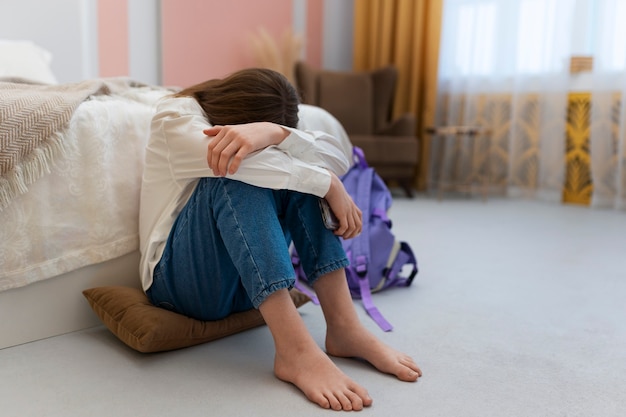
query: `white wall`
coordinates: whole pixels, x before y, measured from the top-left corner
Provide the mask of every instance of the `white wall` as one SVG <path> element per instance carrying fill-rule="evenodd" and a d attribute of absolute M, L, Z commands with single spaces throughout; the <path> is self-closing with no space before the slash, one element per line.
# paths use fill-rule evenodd
<path fill-rule="evenodd" d="M 15 40 L 31 40 L 53 53 L 52 70 L 59 82 L 69 82 L 94 77 L 97 73 L 97 47 L 96 0 L 0 0 L 0 38 Z"/>
<path fill-rule="evenodd" d="M 352 53 L 353 41 L 353 20 L 354 0 L 324 0 L 323 11 L 322 58 L 322 67 L 326 69 L 335 70 L 339 71 L 344 70 L 348 71 L 352 69 L 353 51 Z M 306 17 L 307 1 L 320 1 L 318 0 L 293 0 L 293 26 L 294 33 L 302 34 L 306 34 Z M 306 55 L 305 49 L 303 49 L 302 58 Z"/>
<path fill-rule="evenodd" d="M 160 0 L 128 0 L 129 48 L 129 77 L 135 80 L 150 84 L 161 85 L 161 29 Z"/>
<path fill-rule="evenodd" d="M 353 26 L 354 0 L 325 0 L 323 15 L 324 28 L 323 32 L 322 65 L 325 69 L 341 71 L 348 71 L 352 69 L 353 65 Z"/>
<path fill-rule="evenodd" d="M 73 82 L 97 77 L 99 72 L 98 51 L 97 0 L 0 0 L 0 39 L 24 39 L 31 40 L 53 53 L 52 70 L 59 82 Z M 130 0 L 129 5 L 129 76 L 139 81 L 155 84 L 161 83 L 160 0 Z M 352 66 L 353 12 L 354 0 L 324 0 L 324 18 L 322 58 L 322 66 L 327 69 L 340 70 L 350 70 Z M 294 32 L 306 33 L 306 8 L 308 0 L 294 0 Z"/>
<path fill-rule="evenodd" d="M 52 70 L 59 82 L 74 82 L 98 77 L 99 72 L 98 51 L 98 35 L 97 0 L 0 0 L 0 39 L 20 39 L 31 40 L 53 53 Z M 160 27 L 159 0 L 131 0 L 128 5 L 129 21 L 129 76 L 136 80 L 153 84 L 160 84 Z"/>

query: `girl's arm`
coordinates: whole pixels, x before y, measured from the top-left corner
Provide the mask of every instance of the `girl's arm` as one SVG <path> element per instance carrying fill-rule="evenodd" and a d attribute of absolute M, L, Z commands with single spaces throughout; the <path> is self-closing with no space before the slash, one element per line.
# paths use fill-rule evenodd
<path fill-rule="evenodd" d="M 254 127 L 247 131 L 251 146 L 241 153 L 242 162 L 234 173 L 227 173 L 227 177 L 265 188 L 294 190 L 323 197 L 329 191 L 331 178 L 327 168 L 302 161 L 290 153 L 274 145 L 259 149 L 267 144 L 262 141 L 273 141 L 267 137 L 273 137 L 269 130 L 273 131 L 279 126 L 269 124 L 231 126 L 227 129 L 236 136 L 247 128 Z M 152 121 L 151 135 L 160 136 L 165 143 L 164 155 L 170 168 L 170 175 L 179 180 L 221 176 L 218 167 L 215 171 L 209 167 L 206 156 L 211 138 L 206 136 L 202 131 L 210 127 L 199 106 L 193 99 L 172 99 L 162 103 Z M 335 169 L 341 171 L 347 169 L 347 160 L 340 154 L 331 158 Z M 285 129 L 289 131 L 287 138 L 293 134 L 289 129 L 280 127 L 282 134 Z M 301 132 L 296 132 L 297 135 L 308 136 Z"/>
<path fill-rule="evenodd" d="M 329 169 L 339 175 L 343 175 L 349 168 L 349 162 L 339 142 L 332 136 L 321 131 L 303 131 L 296 129 L 265 122 L 239 125 L 227 126 L 213 126 L 202 131 L 211 138 L 207 151 L 207 162 L 216 174 L 222 176 L 235 173 L 243 160 L 250 153 L 272 146 L 304 162 Z"/>
<path fill-rule="evenodd" d="M 176 180 L 223 176 L 261 187 L 275 189 L 287 189 L 315 195 L 327 199 L 340 224 L 335 234 L 347 238 L 356 236 L 361 230 L 361 213 L 345 190 L 337 175 L 341 175 L 349 168 L 347 158 L 335 139 L 321 132 L 307 133 L 269 123 L 216 127 L 218 131 L 214 138 L 220 138 L 212 148 L 216 156 L 231 145 L 228 158 L 212 160 L 199 156 L 206 154 L 212 140 L 203 133 L 206 129 L 213 133 L 204 116 L 193 111 L 186 114 L 176 111 L 160 111 L 153 119 L 152 133 L 163 135 L 167 145 L 167 156 L 172 174 Z M 291 151 L 306 157 L 316 163 L 308 162 L 293 155 Z M 322 165 L 324 161 L 331 165 L 328 169 Z M 293 143 L 281 147 L 288 139 Z M 314 156 L 305 153 L 308 148 Z M 237 163 L 233 170 L 233 162 Z"/>
<path fill-rule="evenodd" d="M 270 123 L 252 123 L 244 125 L 217 127 L 205 130 L 204 133 L 215 136 L 208 146 L 209 150 L 207 158 L 208 163 L 212 170 L 222 176 L 229 175 L 234 177 L 246 155 L 265 147 L 282 143 L 292 132 L 286 128 Z M 361 233 L 362 217 L 361 212 L 345 189 L 341 181 L 334 172 L 332 172 L 328 192 L 324 195 L 339 222 L 339 227 L 335 230 L 335 234 L 347 240 Z M 298 162 L 306 163 L 301 158 Z M 315 154 L 312 149 L 309 154 Z M 328 135 L 320 134 L 323 138 Z"/>
<path fill-rule="evenodd" d="M 299 159 L 317 166 L 325 167 L 339 175 L 344 174 L 349 167 L 352 156 L 352 145 L 347 134 L 339 121 L 327 111 L 315 106 L 300 104 L 299 109 L 299 117 L 298 130 L 276 125 L 269 127 L 263 135 L 259 135 L 259 126 L 255 123 L 245 126 L 217 126 L 204 130 L 205 135 L 214 137 L 208 146 L 207 159 L 210 167 L 220 175 L 224 175 L 235 172 L 243 159 L 248 153 L 273 145 Z M 349 165 L 345 167 L 346 159 Z"/>

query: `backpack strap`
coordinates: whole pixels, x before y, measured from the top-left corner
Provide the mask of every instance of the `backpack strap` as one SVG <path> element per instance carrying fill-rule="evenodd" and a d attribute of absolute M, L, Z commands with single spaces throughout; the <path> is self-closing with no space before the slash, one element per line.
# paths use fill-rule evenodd
<path fill-rule="evenodd" d="M 361 210 L 365 216 L 362 226 L 362 231 L 360 235 L 353 238 L 352 246 L 353 248 L 353 255 L 352 260 L 355 264 L 353 268 L 358 278 L 360 293 L 363 305 L 369 316 L 378 324 L 380 328 L 386 332 L 392 330 L 393 326 L 386 320 L 374 304 L 371 294 L 370 283 L 368 272 L 368 266 L 370 257 L 369 238 L 369 223 L 371 183 L 373 179 L 374 172 L 373 168 L 366 167 L 361 173 L 358 178 L 357 191 L 355 198 L 355 203 Z"/>
<path fill-rule="evenodd" d="M 363 277 L 359 276 L 359 284 L 361 292 L 361 300 L 367 313 L 378 325 L 383 331 L 387 332 L 392 330 L 393 326 L 386 320 L 382 314 L 374 304 L 369 286 L 369 279 L 366 273 Z"/>
<path fill-rule="evenodd" d="M 366 160 L 364 152 L 362 149 L 356 146 L 353 146 L 353 157 L 358 165 L 360 169 L 364 169 L 368 167 L 369 166 Z"/>

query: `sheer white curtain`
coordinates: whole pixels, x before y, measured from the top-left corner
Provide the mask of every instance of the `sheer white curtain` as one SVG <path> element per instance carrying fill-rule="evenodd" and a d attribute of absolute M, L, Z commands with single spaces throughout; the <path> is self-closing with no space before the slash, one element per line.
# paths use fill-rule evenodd
<path fill-rule="evenodd" d="M 491 141 L 482 147 L 484 158 L 471 157 L 467 169 L 489 170 L 493 189 L 512 195 L 527 193 L 543 198 L 561 202 L 565 178 L 565 166 L 568 95 L 574 91 L 592 91 L 590 142 L 592 158 L 593 204 L 600 206 L 624 207 L 624 122 L 626 114 L 621 105 L 626 86 L 626 0 L 445 0 L 440 51 L 437 125 L 480 125 L 491 129 Z M 570 75 L 570 56 L 594 56 L 593 72 L 580 75 Z M 431 176 L 437 177 L 442 165 L 433 159 Z M 435 142 L 433 156 L 440 150 Z M 610 159 L 612 163 L 610 170 L 605 166 Z M 444 163 L 450 164 L 450 158 L 443 158 Z M 597 174 L 603 176 L 602 182 L 596 179 Z"/>
<path fill-rule="evenodd" d="M 592 23 L 594 30 L 590 40 L 590 47 L 595 59 L 593 73 L 589 78 L 592 94 L 590 139 L 591 167 L 593 183 L 592 205 L 596 207 L 626 210 L 626 71 L 626 0 L 596 0 Z"/>

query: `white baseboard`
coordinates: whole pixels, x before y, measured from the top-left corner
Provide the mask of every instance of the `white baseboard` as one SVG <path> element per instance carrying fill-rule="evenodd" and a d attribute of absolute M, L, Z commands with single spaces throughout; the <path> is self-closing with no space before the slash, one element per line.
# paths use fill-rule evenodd
<path fill-rule="evenodd" d="M 91 327 L 101 324 L 82 294 L 83 289 L 108 285 L 122 285 L 141 288 L 138 274 L 139 254 L 135 251 L 122 257 L 95 265 L 91 265 L 63 275 L 35 283 L 27 286 L 6 291 L 0 293 L 0 349 Z"/>

